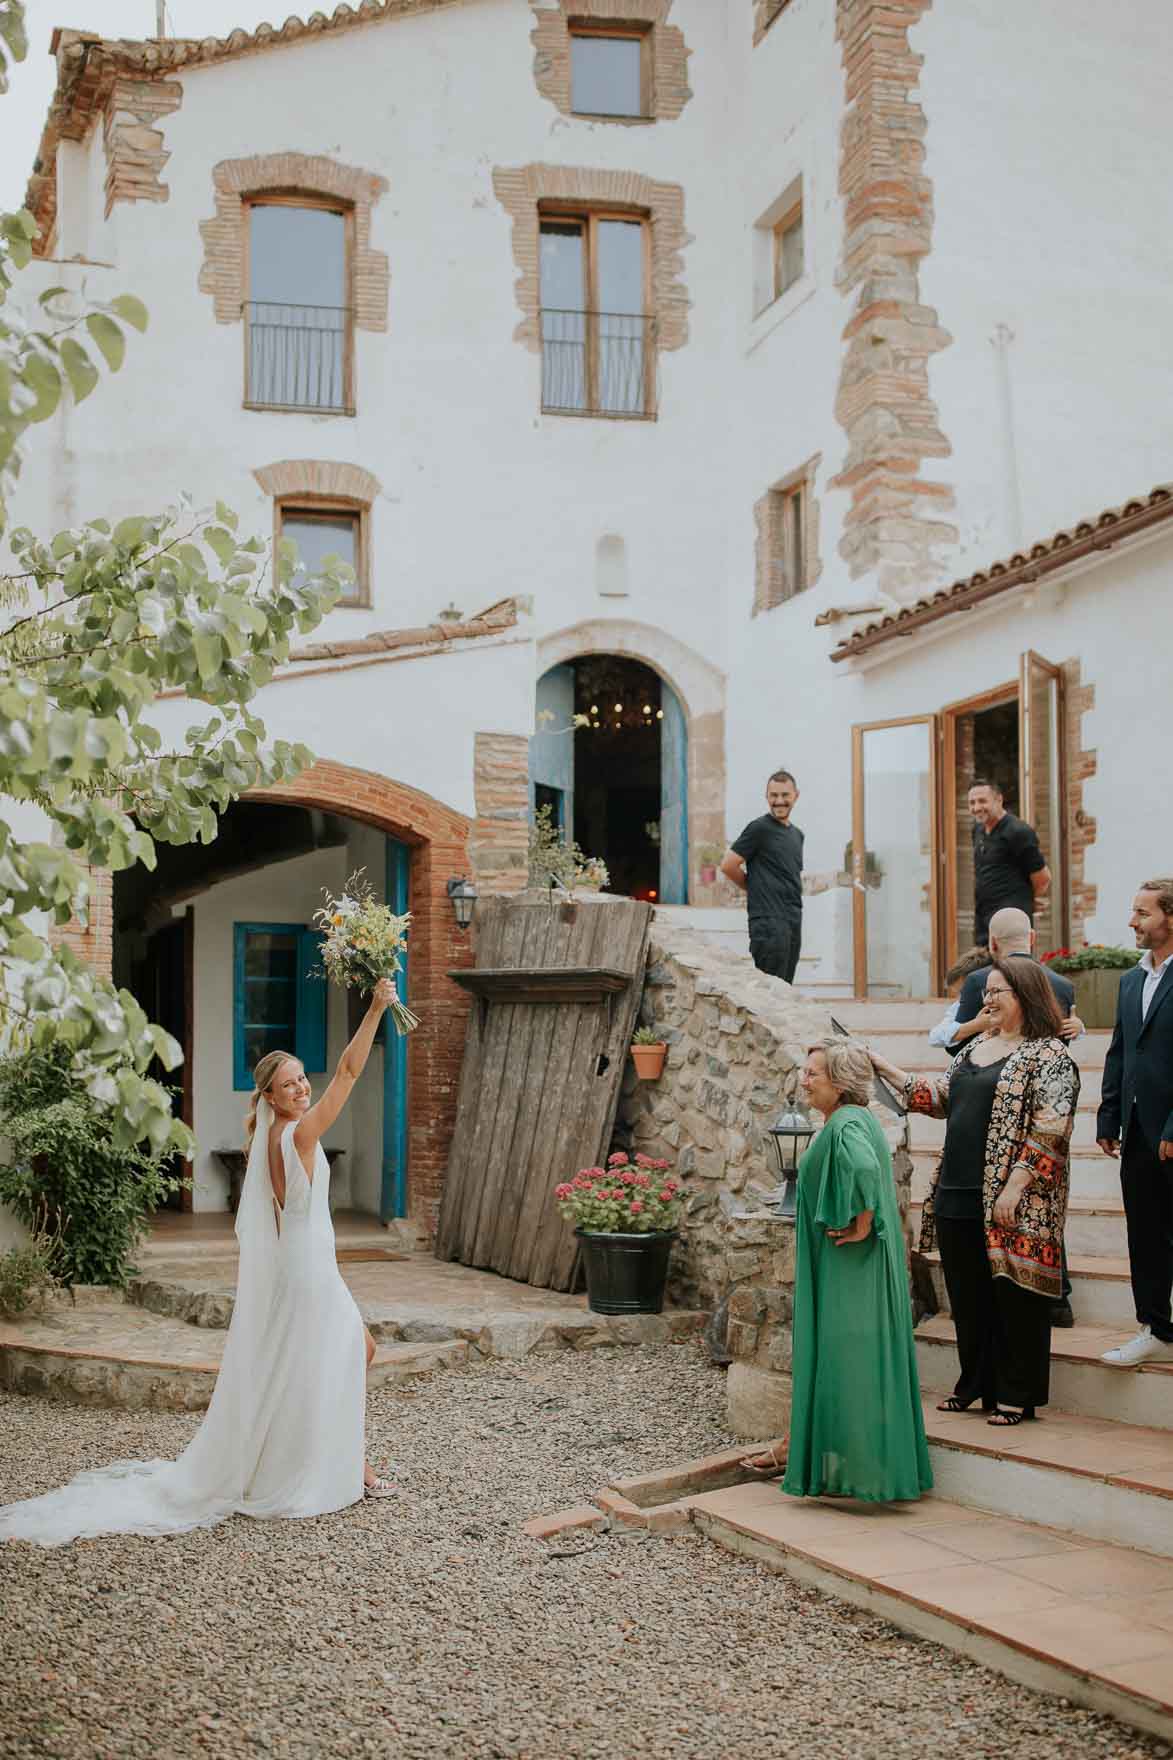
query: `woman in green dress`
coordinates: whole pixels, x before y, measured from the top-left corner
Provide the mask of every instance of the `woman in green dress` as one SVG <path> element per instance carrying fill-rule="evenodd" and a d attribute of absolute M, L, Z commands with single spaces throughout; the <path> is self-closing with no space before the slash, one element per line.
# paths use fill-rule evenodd
<path fill-rule="evenodd" d="M 801 1078 L 805 1096 L 827 1121 L 800 1163 L 797 1196 L 791 1423 L 782 1490 L 793 1496 L 840 1496 L 875 1502 L 919 1499 L 932 1485 L 915 1356 L 904 1239 L 887 1142 L 868 1106 L 872 1092 L 872 1066 L 866 1049 L 845 1039 L 827 1039 L 810 1049 Z M 759 1471 L 778 1472 L 781 1462 L 768 1453 L 749 1462 Z"/>

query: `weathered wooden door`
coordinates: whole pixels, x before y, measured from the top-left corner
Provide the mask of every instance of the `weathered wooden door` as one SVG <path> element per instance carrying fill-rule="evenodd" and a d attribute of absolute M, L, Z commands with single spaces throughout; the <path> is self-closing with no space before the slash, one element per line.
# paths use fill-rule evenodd
<path fill-rule="evenodd" d="M 623 899 L 568 900 L 531 894 L 488 901 L 479 914 L 476 968 L 451 975 L 474 995 L 461 1074 L 457 1117 L 446 1177 L 436 1249 L 438 1257 L 496 1271 L 538 1286 L 566 1290 L 574 1285 L 578 1246 L 553 1197 L 554 1186 L 600 1160 L 608 1149 L 630 1037 L 639 1005 L 651 906 Z"/>

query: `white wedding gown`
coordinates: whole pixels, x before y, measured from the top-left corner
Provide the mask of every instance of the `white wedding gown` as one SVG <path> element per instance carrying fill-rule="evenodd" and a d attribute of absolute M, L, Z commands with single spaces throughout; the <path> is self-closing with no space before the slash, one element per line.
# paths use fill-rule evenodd
<path fill-rule="evenodd" d="M 80 1475 L 60 1490 L 0 1508 L 0 1539 L 22 1539 L 48 1547 L 104 1533 L 164 1535 L 210 1526 L 236 1513 L 265 1518 L 307 1517 L 336 1511 L 362 1498 L 364 1467 L 365 1348 L 362 1318 L 337 1268 L 328 1198 L 329 1166 L 319 1144 L 311 1183 L 293 1144 L 294 1120 L 280 1135 L 287 1196 L 278 1231 L 267 1161 L 272 1111 L 262 1099 L 237 1215 L 240 1254 L 236 1301 L 219 1375 L 206 1416 L 191 1443 L 177 1461 L 122 1461 Z"/>

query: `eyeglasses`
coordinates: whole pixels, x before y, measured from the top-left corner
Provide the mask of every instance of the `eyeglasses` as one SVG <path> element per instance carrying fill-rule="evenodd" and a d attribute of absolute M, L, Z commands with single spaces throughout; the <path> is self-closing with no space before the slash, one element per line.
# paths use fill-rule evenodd
<path fill-rule="evenodd" d="M 985 989 L 982 994 L 982 1000 L 986 1003 L 1001 996 L 1011 994 L 1010 990 L 1006 987 L 1002 987 L 997 989 Z"/>

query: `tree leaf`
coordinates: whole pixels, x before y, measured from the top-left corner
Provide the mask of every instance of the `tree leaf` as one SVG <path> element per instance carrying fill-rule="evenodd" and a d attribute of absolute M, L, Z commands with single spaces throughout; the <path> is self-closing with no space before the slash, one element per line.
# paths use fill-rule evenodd
<path fill-rule="evenodd" d="M 124 292 L 109 302 L 109 308 L 120 318 L 141 333 L 146 332 L 149 322 L 149 314 L 143 302 L 133 295 Z"/>
<path fill-rule="evenodd" d="M 125 338 L 121 329 L 110 317 L 100 312 L 91 312 L 85 319 L 86 326 L 111 370 L 116 372 L 121 366 L 125 356 Z"/>
<path fill-rule="evenodd" d="M 25 362 L 20 376 L 24 384 L 34 395 L 36 402 L 27 413 L 26 419 L 33 423 L 42 421 L 54 414 L 60 400 L 61 380 L 57 368 L 44 355 L 32 354 Z"/>
<path fill-rule="evenodd" d="M 79 404 L 88 396 L 98 382 L 100 375 L 85 349 L 71 337 L 62 338 L 60 346 L 60 355 L 75 401 Z"/>

